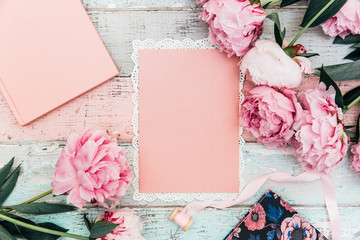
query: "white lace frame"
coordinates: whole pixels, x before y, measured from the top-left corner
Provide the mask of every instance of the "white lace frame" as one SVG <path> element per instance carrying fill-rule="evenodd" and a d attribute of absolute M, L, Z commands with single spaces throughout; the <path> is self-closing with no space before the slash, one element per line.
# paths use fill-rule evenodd
<path fill-rule="evenodd" d="M 217 47 L 210 42 L 207 38 L 194 41 L 190 39 L 185 39 L 181 41 L 168 38 L 160 41 L 155 41 L 151 39 L 147 39 L 143 41 L 139 40 L 133 40 L 132 45 L 134 50 L 131 57 L 135 65 L 131 76 L 133 85 L 134 93 L 132 99 L 134 106 L 132 121 L 134 136 L 132 143 L 134 149 L 133 164 L 133 169 L 134 175 L 132 184 L 134 188 L 134 192 L 133 199 L 137 201 L 143 200 L 151 202 L 157 199 L 169 202 L 183 200 L 189 202 L 195 200 L 205 201 L 212 200 L 223 200 L 235 198 L 239 193 L 140 193 L 139 190 L 139 123 L 138 119 L 139 115 L 138 107 L 139 103 L 138 98 L 139 94 L 138 87 L 138 50 L 143 49 L 213 49 Z M 240 125 L 239 138 L 239 149 L 240 147 L 239 156 L 239 190 L 242 190 L 245 184 L 241 176 L 244 166 L 244 160 L 242 150 L 245 141 L 242 136 L 243 129 Z M 239 105 L 239 109 L 244 99 L 244 96 L 242 92 L 244 77 L 240 71 L 239 88 L 240 88 Z"/>

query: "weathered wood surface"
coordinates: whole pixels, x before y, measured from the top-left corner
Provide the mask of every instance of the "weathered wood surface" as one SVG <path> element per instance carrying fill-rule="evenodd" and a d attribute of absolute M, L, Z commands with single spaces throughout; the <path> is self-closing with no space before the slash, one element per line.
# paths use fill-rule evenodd
<path fill-rule="evenodd" d="M 237 221 L 239 216 L 244 214 L 259 197 L 269 188 L 274 190 L 316 226 L 323 230 L 326 235 L 329 231 L 328 218 L 324 206 L 320 182 L 301 184 L 280 184 L 269 182 L 253 198 L 244 204 L 222 211 L 206 211 L 195 216 L 196 222 L 190 231 L 185 234 L 180 231 L 176 239 L 219 239 L 226 234 Z M 16 156 L 16 164 L 22 163 L 22 171 L 19 179 L 19 183 L 14 192 L 5 204 L 16 204 L 37 195 L 50 189 L 51 175 L 54 166 L 65 142 L 37 142 L 26 144 L 16 144 L 0 145 L 1 158 L 0 166 L 13 156 Z M 341 211 L 341 216 L 344 222 L 345 239 L 352 239 L 359 234 L 359 229 L 355 227 L 358 223 L 357 214 L 360 214 L 359 200 L 360 190 L 360 177 L 350 170 L 347 158 L 334 169 L 332 174 L 337 192 L 337 198 Z M 246 165 L 244 173 L 244 180 L 248 182 L 257 175 L 278 169 L 295 174 L 302 172 L 297 161 L 291 154 L 290 149 L 282 150 L 270 150 L 259 144 L 249 143 L 243 148 Z M 167 221 L 166 217 L 175 206 L 183 206 L 185 202 L 168 203 L 157 201 L 150 203 L 132 201 L 133 188 L 130 188 L 127 194 L 121 200 L 123 207 L 134 208 L 144 223 L 144 236 L 148 239 L 170 239 L 171 234 L 175 232 L 176 228 L 172 223 Z M 86 231 L 81 220 L 81 214 L 72 214 L 66 214 L 40 217 L 39 220 L 51 220 L 70 228 L 72 232 L 85 233 Z M 132 148 L 128 145 L 122 145 L 127 154 L 129 162 L 132 162 Z M 95 216 L 100 215 L 103 209 L 92 209 L 91 211 L 85 210 Z M 65 201 L 64 196 L 54 198 L 46 197 L 52 201 Z M 69 225 L 69 217 L 74 224 Z"/>
<path fill-rule="evenodd" d="M 123 142 L 129 142 L 133 138 L 131 123 L 132 104 L 131 99 L 132 92 L 131 79 L 125 76 L 130 76 L 133 66 L 130 56 L 132 52 L 131 40 L 151 38 L 158 40 L 168 37 L 176 39 L 183 39 L 187 37 L 194 39 L 199 39 L 207 36 L 207 25 L 198 19 L 199 10 L 175 11 L 115 11 L 91 10 L 90 15 L 101 36 L 108 48 L 121 72 L 121 75 L 48 114 L 36 121 L 24 127 L 18 125 L 3 96 L 0 93 L 0 142 L 32 140 L 65 140 L 71 131 L 81 131 L 85 128 L 98 127 L 107 129 Z M 311 52 L 319 52 L 322 56 L 311 58 L 315 66 L 319 66 L 323 63 L 328 64 L 335 64 L 343 61 L 342 57 L 350 51 L 348 46 L 332 45 L 332 39 L 324 35 L 318 26 L 300 38 L 300 42 Z M 299 29 L 298 25 L 305 9 L 282 9 L 280 15 L 282 22 L 286 27 L 289 38 L 293 37 Z M 272 36 L 272 21 L 266 20 L 264 37 Z M 347 90 L 358 84 L 354 81 L 345 83 Z M 155 4 L 156 1 L 148 1 Z M 102 3 L 107 1 L 96 1 Z M 350 111 L 349 115 L 353 115 Z"/>
<path fill-rule="evenodd" d="M 106 129 L 122 143 L 129 143 L 133 137 L 131 123 L 132 107 L 131 96 L 133 92 L 130 77 L 133 66 L 130 57 L 132 51 L 131 40 L 151 38 L 158 40 L 168 37 L 181 40 L 185 38 L 199 39 L 207 36 L 207 25 L 197 18 L 201 8 L 192 0 L 164 0 L 160 1 L 148 0 L 83 0 L 84 5 L 121 72 L 119 76 L 50 113 L 24 128 L 18 125 L 1 93 L 0 96 L 0 167 L 13 156 L 17 157 L 17 163 L 22 163 L 22 171 L 18 185 L 6 204 L 19 203 L 49 189 L 51 173 L 67 137 L 72 132 L 80 132 L 87 128 L 99 128 Z M 324 206 L 319 182 L 303 184 L 277 184 L 270 181 L 257 195 L 246 203 L 223 211 L 205 211 L 195 215 L 195 222 L 187 234 L 180 231 L 176 234 L 176 226 L 166 220 L 174 206 L 183 206 L 184 202 L 166 203 L 158 200 L 152 203 L 136 202 L 132 199 L 132 187 L 122 201 L 122 206 L 132 207 L 141 218 L 144 228 L 143 234 L 146 239 L 156 240 L 175 239 L 222 239 L 238 220 L 262 194 L 267 188 L 271 188 L 291 204 L 312 223 L 327 235 L 329 234 L 328 218 Z M 360 239 L 359 220 L 360 210 L 360 177 L 349 169 L 348 157 L 332 171 L 343 223 L 344 239 Z M 259 174 L 278 169 L 297 174 L 303 171 L 289 149 L 270 150 L 258 144 L 248 143 L 244 148 L 246 166 L 243 176 L 246 183 Z M 332 45 L 332 39 L 323 34 L 321 28 L 315 27 L 298 40 L 311 52 L 318 52 L 322 56 L 311 59 L 315 67 L 343 62 L 342 58 L 350 52 L 349 46 Z M 300 29 L 299 24 L 305 11 L 306 1 L 304 0 L 297 5 L 280 10 L 281 24 L 287 28 L 287 35 L 290 40 Z M 86 229 L 82 222 L 81 213 L 72 213 L 36 217 L 40 221 L 52 221 L 69 228 L 71 232 L 86 235 Z M 346 114 L 345 120 L 349 124 L 353 123 L 360 108 L 355 108 Z M 341 82 L 341 87 L 344 92 L 359 85 L 358 81 Z M 273 23 L 266 19 L 264 37 L 272 37 Z M 127 144 L 122 144 L 131 162 L 133 149 Z M 91 209 L 90 214 L 94 218 L 101 214 L 104 209 Z M 318 80 L 310 78 L 303 87 L 314 86 Z M 53 201 L 64 201 L 65 197 L 49 198 Z M 248 141 L 254 140 L 248 135 L 244 135 Z M 279 10 L 276 5 L 271 11 Z M 247 83 L 245 88 L 252 86 Z"/>

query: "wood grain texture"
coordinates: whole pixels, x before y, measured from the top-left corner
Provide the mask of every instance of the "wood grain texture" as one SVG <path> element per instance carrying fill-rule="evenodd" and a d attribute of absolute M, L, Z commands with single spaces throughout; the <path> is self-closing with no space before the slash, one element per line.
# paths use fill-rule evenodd
<path fill-rule="evenodd" d="M 4 144 L 0 145 L 0 150 L 1 154 L 0 165 L 4 165 L 8 161 L 15 155 L 17 164 L 22 163 L 22 172 L 19 180 L 19 184 L 12 195 L 7 201 L 12 204 L 22 202 L 27 196 L 35 196 L 50 189 L 51 175 L 57 160 L 65 143 L 56 141 L 54 142 L 39 142 L 15 144 Z M 297 160 L 292 154 L 291 149 L 267 149 L 265 146 L 253 143 L 247 143 L 243 149 L 245 162 L 245 168 L 243 173 L 243 177 L 246 183 L 258 175 L 277 170 L 284 171 L 296 175 L 303 171 Z M 324 206 L 321 190 L 321 186 L 320 182 L 302 184 L 284 183 L 278 183 L 268 182 L 262 189 L 248 204 L 255 202 L 268 188 L 271 188 L 286 199 L 295 206 Z M 360 194 L 360 178 L 355 172 L 350 170 L 348 158 L 345 158 L 333 171 L 332 173 L 337 191 L 337 198 L 341 206 L 349 206 L 354 207 L 360 204 L 360 200 L 358 197 Z M 127 195 L 121 199 L 124 206 L 145 205 L 155 207 L 160 207 L 166 205 L 181 205 L 185 202 L 168 203 L 157 201 L 149 203 L 142 201 L 136 203 L 132 198 L 133 190 L 131 187 Z M 132 164 L 133 148 L 128 145 L 122 145 L 127 154 L 128 161 Z M 317 193 L 315 194 L 303 194 L 305 193 Z"/>
<path fill-rule="evenodd" d="M 133 138 L 131 123 L 132 105 L 131 100 L 132 90 L 131 81 L 128 77 L 131 73 L 133 66 L 130 56 L 132 52 L 131 40 L 151 38 L 158 40 L 168 37 L 181 40 L 187 37 L 194 39 L 199 39 L 207 36 L 207 25 L 198 19 L 199 10 L 183 11 L 113 11 L 91 10 L 90 15 L 101 36 L 120 70 L 121 75 L 48 114 L 36 121 L 24 127 L 19 127 L 2 94 L 0 94 L 0 142 L 12 141 L 11 142 L 30 140 L 65 140 L 71 131 L 80 132 L 86 128 L 104 128 L 123 142 L 129 142 Z M 342 58 L 350 51 L 348 46 L 331 44 L 332 39 L 325 36 L 320 28 L 316 27 L 299 39 L 310 52 L 319 52 L 321 57 L 312 58 L 314 65 L 319 67 L 321 63 L 332 64 L 343 62 Z M 282 22 L 286 27 L 289 38 L 294 36 L 299 29 L 298 25 L 304 12 L 304 9 L 282 9 L 280 15 Z M 266 19 L 264 37 L 272 37 L 272 22 Z M 354 81 L 341 83 L 347 90 L 359 84 Z M 349 122 L 353 122 L 355 110 L 348 114 L 353 116 Z M 245 135 L 249 140 L 253 140 L 250 136 Z M 96 1 L 101 4 L 107 1 Z"/>
<path fill-rule="evenodd" d="M 133 137 L 131 123 L 132 107 L 131 96 L 133 92 L 130 77 L 133 66 L 130 57 L 132 51 L 131 40 L 151 38 L 158 40 L 169 37 L 181 40 L 185 38 L 199 39 L 207 36 L 207 25 L 197 18 L 201 8 L 195 4 L 195 0 L 82 0 L 90 16 L 121 72 L 119 76 L 61 107 L 24 128 L 18 125 L 5 100 L 0 93 L 0 166 L 4 165 L 11 157 L 16 156 L 16 163 L 22 163 L 22 169 L 18 185 L 5 204 L 16 204 L 35 196 L 50 189 L 51 173 L 65 143 L 64 141 L 71 132 L 80 132 L 87 128 L 100 128 L 105 129 L 122 143 L 129 143 Z M 156 201 L 151 203 L 136 202 L 132 199 L 133 189 L 129 189 L 128 193 L 121 199 L 123 207 L 129 207 L 135 210 L 143 224 L 143 234 L 146 239 L 155 240 L 183 240 L 222 239 L 228 232 L 268 188 L 271 188 L 291 204 L 308 220 L 328 237 L 329 231 L 328 217 L 324 205 L 319 182 L 303 184 L 277 184 L 269 181 L 252 199 L 245 203 L 226 210 L 207 210 L 194 215 L 195 222 L 188 232 L 176 231 L 177 227 L 166 219 L 175 206 L 182 206 L 186 203 L 180 201 L 171 203 Z M 360 177 L 349 169 L 348 156 L 332 172 L 343 225 L 344 240 L 360 239 L 359 221 L 360 209 Z M 277 169 L 296 174 L 300 173 L 302 169 L 289 149 L 276 149 L 270 150 L 259 144 L 247 143 L 243 150 L 246 164 L 243 176 L 246 182 L 261 174 Z M 332 39 L 324 35 L 319 26 L 309 31 L 298 40 L 311 52 L 318 52 L 322 56 L 312 58 L 313 66 L 318 66 L 345 62 L 341 59 L 351 51 L 348 46 L 332 45 Z M 82 221 L 82 214 L 87 212 L 93 220 L 104 210 L 90 207 L 79 212 L 33 217 L 38 221 L 51 221 L 68 228 L 73 233 L 87 235 L 87 231 Z M 299 24 L 305 11 L 307 0 L 302 0 L 298 4 L 280 10 L 281 24 L 287 28 L 287 38 L 292 39 L 300 29 Z M 346 114 L 346 124 L 352 124 L 360 110 L 357 106 Z M 263 38 L 272 37 L 273 22 L 266 19 Z M 347 81 L 339 84 L 344 92 L 359 85 L 360 81 Z M 315 86 L 318 80 L 310 77 L 302 87 L 306 88 Z M 122 144 L 128 155 L 128 160 L 132 162 L 132 147 L 128 144 Z M 55 197 L 46 197 L 48 201 L 65 202 L 65 196 Z M 248 141 L 254 140 L 251 136 L 244 134 Z M 252 88 L 251 84 L 247 82 L 244 89 Z M 278 11 L 278 5 L 268 11 Z"/>
<path fill-rule="evenodd" d="M 223 211 L 215 210 L 207 210 L 194 215 L 195 223 L 187 234 L 180 231 L 175 235 L 176 229 L 174 224 L 167 221 L 167 217 L 175 206 L 183 206 L 185 202 L 168 203 L 157 201 L 152 203 L 136 202 L 131 198 L 133 191 L 131 187 L 128 192 L 121 200 L 121 206 L 133 208 L 140 217 L 144 225 L 143 233 L 146 239 L 194 239 L 222 239 L 226 234 L 268 188 L 272 189 L 287 201 L 307 219 L 327 235 L 329 231 L 328 217 L 324 205 L 321 192 L 321 186 L 319 182 L 300 184 L 277 184 L 269 181 L 253 198 L 244 204 Z M 22 169 L 18 184 L 13 193 L 5 204 L 16 204 L 35 196 L 50 189 L 51 173 L 63 146 L 65 142 L 35 142 L 31 143 L 0 145 L 1 158 L 0 166 L 4 165 L 12 156 L 16 155 L 16 164 L 22 163 Z M 355 216 L 360 213 L 359 187 L 360 179 L 355 173 L 349 170 L 349 164 L 346 158 L 342 163 L 337 166 L 332 174 L 337 192 L 337 199 L 339 203 L 341 216 L 343 220 L 344 239 L 353 239 L 360 234 L 356 226 L 358 220 L 354 221 Z M 268 172 L 277 169 L 296 174 L 302 171 L 299 165 L 289 149 L 283 150 L 270 150 L 261 145 L 248 143 L 243 149 L 246 163 L 246 168 L 244 172 L 244 178 L 246 182 L 262 173 Z M 34 218 L 40 221 L 53 221 L 58 224 L 70 228 L 73 233 L 86 234 L 86 230 L 81 219 L 83 213 L 68 213 Z M 89 213 L 91 218 L 95 218 L 101 214 L 103 209 L 96 209 L 89 207 L 81 212 Z M 44 198 L 53 202 L 66 202 L 65 196 L 53 197 Z M 132 161 L 132 147 L 123 144 L 124 149 L 128 154 L 128 161 Z M 69 222 L 75 223 L 69 226 Z"/>

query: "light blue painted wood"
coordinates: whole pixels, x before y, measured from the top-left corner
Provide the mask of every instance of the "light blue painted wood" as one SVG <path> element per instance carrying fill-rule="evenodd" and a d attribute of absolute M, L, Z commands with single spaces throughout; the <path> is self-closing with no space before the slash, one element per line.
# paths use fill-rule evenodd
<path fill-rule="evenodd" d="M 328 218 L 322 198 L 320 182 L 301 184 L 277 184 L 269 181 L 252 199 L 245 203 L 226 210 L 208 210 L 194 215 L 195 223 L 187 233 L 179 232 L 173 238 L 171 234 L 175 233 L 176 228 L 174 224 L 169 222 L 167 218 L 175 206 L 184 206 L 184 202 L 169 203 L 158 201 L 152 203 L 138 202 L 131 199 L 133 190 L 129 189 L 128 193 L 121 199 L 123 207 L 129 207 L 135 209 L 144 225 L 143 235 L 149 240 L 182 239 L 221 239 L 238 221 L 238 217 L 243 216 L 246 212 L 268 188 L 271 188 L 287 201 L 307 219 L 327 235 L 329 231 Z M 22 163 L 22 171 L 18 185 L 6 204 L 16 204 L 22 202 L 50 189 L 50 178 L 53 167 L 61 151 L 64 142 L 37 142 L 31 143 L 0 145 L 1 160 L 0 165 L 2 165 L 16 154 L 17 159 L 16 163 Z M 341 216 L 343 220 L 344 239 L 353 239 L 360 238 L 359 220 L 360 209 L 359 205 L 360 185 L 360 178 L 349 167 L 348 160 L 346 159 L 336 167 L 332 175 L 334 179 Z M 289 149 L 268 149 L 262 145 L 248 142 L 243 149 L 246 162 L 244 177 L 246 183 L 257 175 L 277 169 L 297 174 L 303 171 L 291 153 Z M 62 226 L 70 228 L 71 232 L 81 234 L 86 234 L 86 229 L 82 222 L 82 212 L 76 213 L 59 214 L 50 216 L 36 217 L 37 221 L 54 221 Z M 102 214 L 103 208 L 96 209 L 84 210 L 94 218 Z M 65 196 L 55 197 L 48 197 L 44 200 L 61 202 L 65 203 Z M 132 148 L 128 145 L 122 145 L 128 155 L 128 160 L 132 161 Z"/>

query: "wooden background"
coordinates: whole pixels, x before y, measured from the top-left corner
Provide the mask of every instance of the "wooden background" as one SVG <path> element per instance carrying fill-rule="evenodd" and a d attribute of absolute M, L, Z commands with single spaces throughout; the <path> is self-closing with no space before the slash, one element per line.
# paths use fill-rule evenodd
<path fill-rule="evenodd" d="M 194 0 L 82 0 L 86 9 L 120 70 L 121 74 L 113 79 L 50 113 L 35 122 L 24 127 L 18 125 L 3 96 L 0 93 L 0 166 L 16 155 L 16 163 L 22 163 L 22 170 L 18 185 L 6 204 L 16 204 L 35 196 L 50 189 L 51 173 L 70 132 L 80 132 L 87 128 L 99 128 L 108 130 L 119 142 L 127 152 L 131 163 L 133 150 L 130 143 L 133 136 L 131 123 L 132 107 L 131 96 L 133 92 L 130 77 L 133 66 L 130 57 L 132 51 L 131 40 L 151 38 L 158 40 L 169 37 L 181 40 L 185 38 L 200 39 L 208 36 L 207 25 L 197 18 L 201 9 L 195 5 Z M 175 206 L 183 206 L 184 202 L 168 203 L 157 201 L 152 203 L 136 202 L 131 198 L 133 190 L 129 190 L 127 194 L 122 200 L 122 207 L 126 206 L 134 209 L 143 223 L 143 234 L 146 239 L 156 240 L 175 239 L 222 239 L 267 189 L 272 188 L 315 226 L 327 236 L 329 235 L 329 224 L 322 197 L 320 182 L 301 184 L 276 184 L 270 181 L 254 198 L 244 204 L 224 210 L 207 210 L 196 214 L 194 223 L 188 232 L 176 231 L 177 227 L 166 219 Z M 344 239 L 360 239 L 360 197 L 360 177 L 349 169 L 348 157 L 332 171 L 343 225 Z M 244 178 L 247 182 L 258 175 L 276 169 L 282 170 L 295 174 L 303 171 L 289 149 L 270 150 L 263 146 L 255 143 L 251 137 L 246 135 L 247 143 L 243 150 L 246 163 Z M 322 33 L 321 28 L 317 27 L 309 30 L 299 41 L 311 52 L 318 52 L 322 56 L 311 59 L 315 67 L 343 62 L 342 58 L 350 52 L 349 46 L 332 45 L 332 39 Z M 287 27 L 287 38 L 293 38 L 300 29 L 299 24 L 305 11 L 306 0 L 296 5 L 281 9 L 275 6 L 268 11 L 280 11 L 281 23 Z M 71 233 L 87 235 L 87 231 L 82 221 L 82 212 L 34 217 L 38 220 L 52 221 L 64 227 L 69 228 Z M 345 115 L 347 123 L 352 124 L 360 108 L 356 107 Z M 356 81 L 342 82 L 341 87 L 344 92 L 360 84 Z M 266 19 L 264 33 L 264 37 L 272 36 L 273 24 Z M 103 213 L 103 208 L 84 210 L 94 218 Z M 316 85 L 317 78 L 308 78 L 306 87 Z M 50 201 L 65 201 L 65 197 L 49 198 Z"/>

